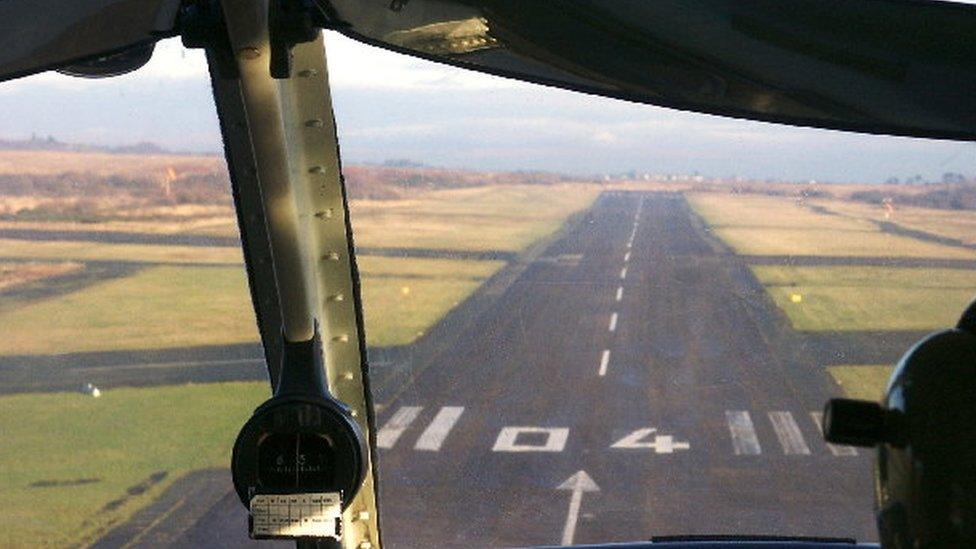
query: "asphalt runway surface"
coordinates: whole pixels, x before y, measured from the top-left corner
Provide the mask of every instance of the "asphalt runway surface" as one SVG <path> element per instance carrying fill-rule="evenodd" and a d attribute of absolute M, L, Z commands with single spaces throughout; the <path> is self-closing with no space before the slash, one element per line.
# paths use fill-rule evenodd
<path fill-rule="evenodd" d="M 743 262 L 713 239 L 681 195 L 662 193 L 604 193 L 585 215 L 531 263 L 469 322 L 416 360 L 395 385 L 378 391 L 377 408 L 382 528 L 387 547 L 489 547 L 642 540 L 671 534 L 762 534 L 848 537 L 866 541 L 876 540 L 871 511 L 870 452 L 827 446 L 819 436 L 817 412 L 836 391 L 822 366 L 836 360 L 836 346 L 795 333 Z M 245 538 L 246 518 L 224 471 L 211 471 L 174 485 L 161 499 L 106 536 L 104 546 L 262 546 Z M 844 344 L 857 347 L 862 336 L 853 335 Z"/>

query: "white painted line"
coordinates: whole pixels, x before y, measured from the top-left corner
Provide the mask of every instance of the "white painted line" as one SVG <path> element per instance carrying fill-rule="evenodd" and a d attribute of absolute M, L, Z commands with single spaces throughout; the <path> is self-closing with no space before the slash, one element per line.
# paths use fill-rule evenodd
<path fill-rule="evenodd" d="M 618 302 L 622 300 L 623 294 L 623 288 L 622 286 L 617 288 L 615 299 Z"/>
<path fill-rule="evenodd" d="M 604 350 L 602 354 L 599 369 L 598 376 L 605 376 L 608 368 L 610 357 L 610 350 Z"/>
<path fill-rule="evenodd" d="M 384 426 L 377 432 L 377 447 L 385 449 L 392 449 L 400 437 L 403 433 L 417 417 L 423 408 L 418 406 L 404 406 L 397 410 Z"/>
<path fill-rule="evenodd" d="M 414 446 L 415 450 L 432 451 L 439 451 L 446 438 L 464 411 L 464 407 L 446 406 L 441 408 L 435 417 L 429 425 L 423 432 L 417 440 Z"/>
<path fill-rule="evenodd" d="M 649 436 L 658 432 L 656 428 L 642 428 L 633 432 L 611 445 L 611 448 L 630 449 L 652 449 L 658 454 L 670 454 L 677 450 L 686 450 L 690 449 L 690 443 L 682 441 L 675 441 L 671 435 L 655 435 L 652 441 Z"/>
<path fill-rule="evenodd" d="M 761 448 L 750 416 L 747 411 L 726 411 L 726 417 L 732 439 L 734 451 L 735 455 L 756 455 L 761 454 Z"/>
<path fill-rule="evenodd" d="M 515 427 L 504 427 L 500 432 L 492 449 L 495 452 L 561 452 L 565 447 L 569 432 L 569 428 L 551 428 L 519 426 Z M 541 443 L 517 443 L 518 436 L 527 434 L 545 434 L 545 440 Z"/>
<path fill-rule="evenodd" d="M 618 319 L 618 313 L 614 312 L 611 316 L 610 319 L 608 329 L 610 332 L 614 332 L 616 330 Z"/>
<path fill-rule="evenodd" d="M 632 246 L 633 242 L 631 238 L 631 240 L 627 242 L 627 248 L 632 248 Z"/>
<path fill-rule="evenodd" d="M 601 490 L 598 486 L 589 476 L 585 471 L 580 470 L 557 487 L 558 490 L 571 490 L 572 493 L 561 540 L 561 546 L 567 546 L 572 545 L 574 540 L 576 527 L 578 521 L 582 500 L 582 496 L 583 492 L 595 492 Z"/>
<path fill-rule="evenodd" d="M 627 268 L 625 267 L 621 269 L 620 276 L 621 279 L 625 279 L 627 275 Z"/>
<path fill-rule="evenodd" d="M 853 447 L 826 443 L 827 447 L 833 455 L 838 457 L 851 456 L 857 456 L 858 454 L 857 450 Z M 823 413 L 815 411 L 810 413 L 810 415 L 817 427 L 818 431 L 822 433 L 822 427 Z"/>
<path fill-rule="evenodd" d="M 624 261 L 627 262 L 629 261 L 631 256 L 631 252 L 626 252 L 624 256 Z"/>
<path fill-rule="evenodd" d="M 783 451 L 787 455 L 810 455 L 810 450 L 805 441 L 799 428 L 790 412 L 786 411 L 770 411 L 768 415 Z"/>

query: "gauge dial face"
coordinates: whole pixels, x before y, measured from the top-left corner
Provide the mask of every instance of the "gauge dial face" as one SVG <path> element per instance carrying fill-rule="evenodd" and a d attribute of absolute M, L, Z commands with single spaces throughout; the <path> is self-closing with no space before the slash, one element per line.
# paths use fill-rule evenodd
<path fill-rule="evenodd" d="M 311 433 L 273 433 L 264 437 L 258 445 L 258 483 L 264 488 L 279 490 L 287 490 L 320 486 L 329 486 L 334 483 L 335 469 L 335 448 L 328 436 Z"/>
<path fill-rule="evenodd" d="M 298 398 L 273 401 L 259 408 L 243 428 L 235 444 L 232 467 L 235 487 L 241 500 L 247 505 L 254 494 L 337 493 L 342 494 L 344 505 L 349 502 L 361 485 L 365 470 L 366 442 L 354 421 L 339 408 L 326 401 L 316 401 Z"/>

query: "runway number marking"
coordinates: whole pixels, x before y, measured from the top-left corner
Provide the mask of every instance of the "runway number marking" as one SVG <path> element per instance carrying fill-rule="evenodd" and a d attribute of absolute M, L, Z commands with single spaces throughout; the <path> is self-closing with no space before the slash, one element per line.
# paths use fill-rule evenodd
<path fill-rule="evenodd" d="M 610 357 L 610 350 L 603 350 L 601 357 L 598 374 L 600 376 L 605 376 L 608 368 Z"/>
<path fill-rule="evenodd" d="M 500 432 L 492 449 L 495 452 L 560 452 L 564 450 L 569 433 L 569 428 L 553 428 L 519 426 L 515 427 L 504 427 Z M 518 442 L 518 437 L 526 435 L 540 435 L 544 435 L 544 440 L 529 443 L 523 442 Z"/>
<path fill-rule="evenodd" d="M 858 454 L 857 450 L 853 447 L 849 446 L 838 445 L 827 443 L 827 447 L 834 456 L 842 457 L 847 456 L 857 456 Z M 822 432 L 823 412 L 810 412 L 810 415 L 817 427 L 818 431 Z"/>
<path fill-rule="evenodd" d="M 608 327 L 609 332 L 613 332 L 616 330 L 618 319 L 618 313 L 615 312 L 611 315 Z"/>
<path fill-rule="evenodd" d="M 622 286 L 617 288 L 615 299 L 618 303 L 622 300 L 623 294 L 623 288 Z"/>
<path fill-rule="evenodd" d="M 726 417 L 733 443 L 733 448 L 735 455 L 759 455 L 761 452 L 761 447 L 758 440 L 751 417 L 747 411 L 726 411 Z"/>
<path fill-rule="evenodd" d="M 403 433 L 412 423 L 416 419 L 423 408 L 418 406 L 404 406 L 397 410 L 384 426 L 377 432 L 377 447 L 385 449 L 392 449 L 400 437 Z"/>
<path fill-rule="evenodd" d="M 683 441 L 675 441 L 671 435 L 657 435 L 657 428 L 643 428 L 634 431 L 618 441 L 612 444 L 610 448 L 627 449 L 652 449 L 658 454 L 669 454 L 673 453 L 677 450 L 690 450 L 690 443 Z M 656 435 L 652 439 L 648 438 L 652 435 Z"/>
<path fill-rule="evenodd" d="M 799 428 L 790 412 L 786 411 L 770 411 L 768 415 L 783 451 L 787 455 L 810 455 L 810 450 L 805 441 Z"/>
<path fill-rule="evenodd" d="M 414 447 L 416 450 L 431 451 L 439 451 L 445 440 L 463 413 L 465 407 L 450 406 L 446 406 L 441 408 L 432 421 L 417 440 Z"/>

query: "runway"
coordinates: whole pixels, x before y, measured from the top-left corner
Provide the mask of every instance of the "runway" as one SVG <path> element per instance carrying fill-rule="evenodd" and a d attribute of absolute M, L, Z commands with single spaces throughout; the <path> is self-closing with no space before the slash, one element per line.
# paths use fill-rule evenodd
<path fill-rule="evenodd" d="M 603 193 L 581 221 L 550 246 L 474 320 L 444 340 L 393 387 L 381 391 L 377 411 L 383 539 L 387 547 L 487 547 L 639 540 L 671 534 L 762 534 L 847 537 L 869 542 L 875 538 L 871 507 L 870 452 L 830 446 L 821 441 L 817 424 L 824 401 L 836 392 L 823 369 L 830 345 L 809 345 L 803 335 L 793 331 L 741 259 L 713 241 L 680 194 L 661 193 Z M 213 488 L 208 510 L 168 521 L 154 521 L 150 508 L 139 521 L 121 526 L 112 539 L 172 541 L 173 545 L 245 545 L 245 514 L 236 499 Z"/>

